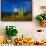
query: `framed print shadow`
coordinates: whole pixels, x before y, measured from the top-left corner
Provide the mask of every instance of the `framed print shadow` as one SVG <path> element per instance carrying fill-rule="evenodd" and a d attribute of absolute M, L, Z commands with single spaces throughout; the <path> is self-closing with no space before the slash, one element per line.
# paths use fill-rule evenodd
<path fill-rule="evenodd" d="M 1 0 L 1 21 L 32 21 L 32 0 Z"/>

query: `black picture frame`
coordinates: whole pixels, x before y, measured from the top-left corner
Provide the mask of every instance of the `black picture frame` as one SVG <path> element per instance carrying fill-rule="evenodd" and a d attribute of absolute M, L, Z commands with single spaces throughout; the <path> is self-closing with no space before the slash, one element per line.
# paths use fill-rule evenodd
<path fill-rule="evenodd" d="M 1 0 L 1 21 L 32 21 L 32 0 Z"/>

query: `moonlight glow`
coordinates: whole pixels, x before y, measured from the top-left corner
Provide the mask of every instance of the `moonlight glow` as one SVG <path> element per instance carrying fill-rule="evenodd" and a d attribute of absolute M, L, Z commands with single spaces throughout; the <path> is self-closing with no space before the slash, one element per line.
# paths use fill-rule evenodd
<path fill-rule="evenodd" d="M 19 11 L 15 8 L 14 11 L 15 12 Z"/>

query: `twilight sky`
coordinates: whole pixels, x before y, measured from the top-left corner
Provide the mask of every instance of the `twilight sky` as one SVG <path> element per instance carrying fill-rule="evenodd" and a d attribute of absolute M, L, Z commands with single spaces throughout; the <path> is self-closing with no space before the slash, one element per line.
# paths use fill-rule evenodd
<path fill-rule="evenodd" d="M 2 0 L 2 12 L 16 12 L 20 9 L 22 8 L 23 10 L 23 7 L 25 11 L 30 11 L 31 10 L 32 12 L 32 0 Z"/>

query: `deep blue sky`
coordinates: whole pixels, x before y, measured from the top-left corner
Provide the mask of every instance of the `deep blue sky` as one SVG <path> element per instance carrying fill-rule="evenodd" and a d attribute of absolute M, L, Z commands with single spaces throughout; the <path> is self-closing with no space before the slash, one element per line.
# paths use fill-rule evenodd
<path fill-rule="evenodd" d="M 14 12 L 15 9 L 24 8 L 25 11 L 30 11 L 31 10 L 32 12 L 32 0 L 2 0 L 2 12 Z"/>

